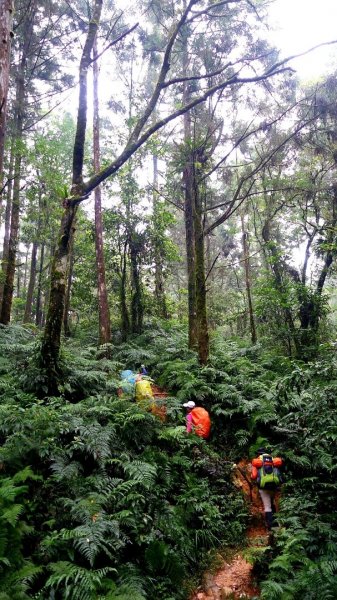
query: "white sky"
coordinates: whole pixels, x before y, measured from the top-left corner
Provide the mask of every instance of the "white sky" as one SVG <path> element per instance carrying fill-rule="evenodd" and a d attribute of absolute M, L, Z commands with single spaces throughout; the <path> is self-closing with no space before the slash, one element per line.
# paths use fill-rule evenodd
<path fill-rule="evenodd" d="M 271 34 L 271 40 L 281 51 L 281 56 L 283 57 L 304 51 L 322 42 L 337 40 L 337 0 L 275 0 L 269 11 L 271 25 L 279 28 Z M 333 63 L 337 68 L 337 44 L 314 51 L 292 63 L 300 78 L 305 80 L 315 78 L 326 71 L 329 63 Z"/>

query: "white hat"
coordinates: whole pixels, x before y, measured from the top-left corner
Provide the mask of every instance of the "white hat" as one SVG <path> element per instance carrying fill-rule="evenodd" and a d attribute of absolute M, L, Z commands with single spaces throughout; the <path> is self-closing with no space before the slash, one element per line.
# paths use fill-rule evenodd
<path fill-rule="evenodd" d="M 183 407 L 189 408 L 193 409 L 196 405 L 194 401 L 189 401 L 185 403 L 184 402 Z"/>

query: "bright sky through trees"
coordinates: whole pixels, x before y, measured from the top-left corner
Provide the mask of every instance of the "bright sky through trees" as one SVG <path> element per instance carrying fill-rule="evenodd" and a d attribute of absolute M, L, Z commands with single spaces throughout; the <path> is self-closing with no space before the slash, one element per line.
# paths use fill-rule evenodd
<path fill-rule="evenodd" d="M 271 26 L 277 28 L 271 35 L 271 40 L 281 51 L 281 57 L 302 52 L 318 44 L 337 39 L 337 0 L 331 0 L 285 0 L 275 0 L 269 11 Z M 329 63 L 337 64 L 337 44 L 322 48 L 296 60 L 293 64 L 302 80 L 315 78 L 326 71 Z"/>

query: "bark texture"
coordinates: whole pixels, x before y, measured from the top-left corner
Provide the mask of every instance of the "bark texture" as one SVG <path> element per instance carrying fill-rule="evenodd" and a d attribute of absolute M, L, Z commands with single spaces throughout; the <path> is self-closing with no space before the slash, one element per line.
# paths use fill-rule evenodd
<path fill-rule="evenodd" d="M 88 71 L 91 61 L 91 55 L 100 20 L 102 5 L 102 0 L 95 0 L 92 15 L 89 25 L 80 63 L 79 82 L 79 104 L 73 156 L 73 167 L 71 197 L 66 201 L 65 208 L 62 218 L 58 243 L 52 264 L 49 303 L 44 334 L 41 347 L 41 363 L 48 373 L 50 393 L 57 393 L 57 381 L 59 368 L 58 363 L 61 344 L 61 335 L 65 301 L 67 277 L 68 261 L 71 249 L 76 215 L 78 206 L 84 197 L 83 172 L 84 148 L 87 120 L 87 85 Z"/>
<path fill-rule="evenodd" d="M 1 191 L 3 187 L 3 164 L 6 126 L 7 102 L 7 98 L 9 86 L 10 60 L 11 41 L 12 33 L 12 21 L 14 6 L 13 0 L 0 0 L 0 224 L 1 222 Z"/>
<path fill-rule="evenodd" d="M 163 262 L 162 249 L 161 228 L 158 204 L 158 159 L 156 155 L 153 155 L 153 200 L 154 230 L 154 251 L 155 273 L 155 295 L 158 315 L 165 319 L 169 318 L 168 317 L 167 304 L 166 299 L 163 272 Z"/>
<path fill-rule="evenodd" d="M 34 241 L 32 249 L 30 267 L 30 274 L 28 287 L 26 300 L 25 311 L 23 321 L 25 323 L 30 323 L 32 320 L 32 314 L 33 300 L 36 278 L 37 256 L 38 245 L 37 241 Z"/>
<path fill-rule="evenodd" d="M 110 343 L 111 339 L 111 334 L 110 315 L 107 290 L 106 281 L 104 254 L 103 231 L 101 199 L 101 188 L 99 185 L 95 190 L 95 244 L 96 258 L 98 297 L 99 327 L 99 345 Z M 94 104 L 93 127 L 94 171 L 98 172 L 100 168 L 100 129 L 99 108 L 98 83 L 97 44 L 95 39 L 94 48 L 93 79 L 93 98 Z"/>
<path fill-rule="evenodd" d="M 244 217 L 241 214 L 242 239 L 243 253 L 244 260 L 245 278 L 246 293 L 247 295 L 248 308 L 250 327 L 251 338 L 252 344 L 256 344 L 257 340 L 256 330 L 252 299 L 251 286 L 250 264 L 249 257 L 249 253 L 248 234 L 245 229 Z"/>
<path fill-rule="evenodd" d="M 25 83 L 27 63 L 30 50 L 30 46 L 32 37 L 35 11 L 35 5 L 33 1 L 28 15 L 25 21 L 20 52 L 20 60 L 16 80 L 16 94 L 14 110 L 15 116 L 15 146 L 13 200 L 12 201 L 10 235 L 8 247 L 8 256 L 4 282 L 0 319 L 0 323 L 7 325 L 10 321 L 14 287 L 14 283 L 16 260 L 19 231 L 20 207 L 20 186 L 22 155 L 21 144 L 23 137 L 23 126 L 25 103 Z"/>

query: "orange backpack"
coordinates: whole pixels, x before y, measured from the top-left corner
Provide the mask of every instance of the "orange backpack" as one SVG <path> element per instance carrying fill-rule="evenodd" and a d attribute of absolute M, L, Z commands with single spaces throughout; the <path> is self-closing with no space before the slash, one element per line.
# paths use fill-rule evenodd
<path fill-rule="evenodd" d="M 211 424 L 210 418 L 208 412 L 204 408 L 200 407 L 196 407 L 191 410 L 193 429 L 194 433 L 200 437 L 206 439 L 209 437 Z"/>

